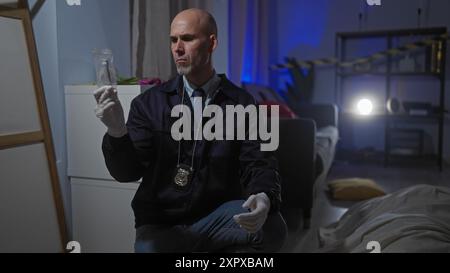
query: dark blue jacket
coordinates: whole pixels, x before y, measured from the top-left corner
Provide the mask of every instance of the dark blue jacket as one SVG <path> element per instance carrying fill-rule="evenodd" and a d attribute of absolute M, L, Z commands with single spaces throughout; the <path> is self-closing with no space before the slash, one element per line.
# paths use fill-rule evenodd
<path fill-rule="evenodd" d="M 205 216 L 226 201 L 246 198 L 252 194 L 263 192 L 267 193 L 271 201 L 271 212 L 279 211 L 281 183 L 276 160 L 272 153 L 260 151 L 260 141 L 241 140 L 225 141 L 227 140 L 197 141 L 192 182 L 188 186 L 181 188 L 174 183 L 178 154 L 178 142 L 171 137 L 171 125 L 180 118 L 171 118 L 171 111 L 174 106 L 181 104 L 183 85 L 182 77 L 178 76 L 170 81 L 152 88 L 135 98 L 132 102 L 127 123 L 128 134 L 121 138 L 114 138 L 105 133 L 102 147 L 107 167 L 111 175 L 120 182 L 132 182 L 143 178 L 132 202 L 137 227 L 146 224 L 189 224 Z M 226 105 L 244 105 L 255 104 L 253 97 L 232 83 L 222 74 L 218 93 L 210 103 L 220 106 L 224 112 Z M 181 161 L 189 166 L 192 154 L 193 141 L 182 141 Z M 187 94 L 184 103 L 192 107 Z"/>

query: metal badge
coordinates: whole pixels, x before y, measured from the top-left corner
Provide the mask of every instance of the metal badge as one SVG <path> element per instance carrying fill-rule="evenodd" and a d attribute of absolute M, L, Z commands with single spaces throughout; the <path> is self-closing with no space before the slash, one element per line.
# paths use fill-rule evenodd
<path fill-rule="evenodd" d="M 193 170 L 191 167 L 184 164 L 179 164 L 177 167 L 177 171 L 174 180 L 175 184 L 181 187 L 183 187 L 187 186 L 190 180 Z"/>

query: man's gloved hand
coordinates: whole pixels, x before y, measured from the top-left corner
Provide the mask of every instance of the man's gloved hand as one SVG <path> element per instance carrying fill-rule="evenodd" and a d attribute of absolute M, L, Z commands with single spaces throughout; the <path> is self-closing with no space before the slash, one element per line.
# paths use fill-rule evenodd
<path fill-rule="evenodd" d="M 270 200 L 266 193 L 259 193 L 255 195 L 251 195 L 243 205 L 242 207 L 245 208 L 250 209 L 250 212 L 246 213 L 239 214 L 234 216 L 234 219 L 242 228 L 251 233 L 255 233 L 262 228 L 267 218 L 268 214 L 270 210 Z"/>
<path fill-rule="evenodd" d="M 114 87 L 110 86 L 104 86 L 94 91 L 94 96 L 97 103 L 95 111 L 97 117 L 106 125 L 108 134 L 113 137 L 119 138 L 127 134 L 127 130 L 125 122 L 124 113 L 123 109 L 117 95 L 117 91 Z"/>

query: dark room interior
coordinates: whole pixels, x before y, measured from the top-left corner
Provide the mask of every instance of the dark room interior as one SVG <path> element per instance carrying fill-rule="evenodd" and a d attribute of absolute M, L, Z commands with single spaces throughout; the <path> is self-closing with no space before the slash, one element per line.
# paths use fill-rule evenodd
<path fill-rule="evenodd" d="M 285 234 L 274 239 L 278 248 L 267 252 L 289 253 L 450 253 L 450 55 L 447 50 L 450 39 L 450 0 L 126 0 L 0 0 L 0 217 L 0 253 L 48 252 L 117 253 L 139 252 L 143 227 L 158 226 L 158 234 L 147 252 L 152 252 L 163 235 L 176 227 L 196 226 L 180 213 L 179 204 L 196 218 L 239 195 L 246 213 L 235 215 L 231 224 L 247 229 L 245 215 L 258 211 L 260 204 L 267 204 L 261 225 L 248 238 L 256 234 Z M 277 149 L 252 151 L 253 140 L 206 140 L 183 142 L 173 136 L 173 114 L 163 106 L 175 96 L 196 116 L 195 93 L 208 87 L 206 105 L 233 99 L 241 105 L 254 104 L 261 120 L 263 109 L 270 108 L 270 124 Z M 204 40 L 177 25 L 185 14 L 214 20 L 217 28 L 200 28 L 212 33 Z M 198 52 L 198 67 L 211 67 L 212 77 L 203 79 L 198 69 L 184 70 L 184 51 Z M 201 248 L 204 237 L 200 237 L 188 252 L 248 252 L 237 243 L 223 248 Z M 107 121 L 108 111 L 98 113 L 103 98 L 107 109 L 120 106 L 122 119 Z M 127 157 L 130 153 L 139 160 L 139 174 L 128 175 L 111 169 L 135 170 L 134 160 Z M 278 214 L 284 225 L 269 232 L 269 221 Z M 212 158 L 197 160 L 197 151 L 208 151 Z M 196 40 L 211 42 L 207 48 L 195 48 Z M 182 252 L 183 240 L 170 235 Z M 193 91 L 188 108 L 184 103 L 188 93 Z M 165 185 L 168 176 L 176 185 Z M 259 134 L 264 123 L 258 120 Z M 207 23 L 198 19 L 199 26 Z M 106 99 L 110 90 L 115 93 Z"/>

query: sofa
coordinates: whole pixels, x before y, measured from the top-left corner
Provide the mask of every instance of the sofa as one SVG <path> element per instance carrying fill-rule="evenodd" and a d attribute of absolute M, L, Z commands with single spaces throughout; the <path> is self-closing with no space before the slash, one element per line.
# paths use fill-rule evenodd
<path fill-rule="evenodd" d="M 298 114 L 299 118 L 289 119 L 280 119 L 280 143 L 276 155 L 279 165 L 279 169 L 282 180 L 282 201 L 281 212 L 287 223 L 289 230 L 294 231 L 302 227 L 308 229 L 310 220 L 314 194 L 314 187 L 319 181 L 325 179 L 332 165 L 338 139 L 338 123 L 337 119 L 338 115 L 336 106 L 331 104 L 316 105 L 312 104 L 307 105 L 305 104 L 294 110 Z"/>

